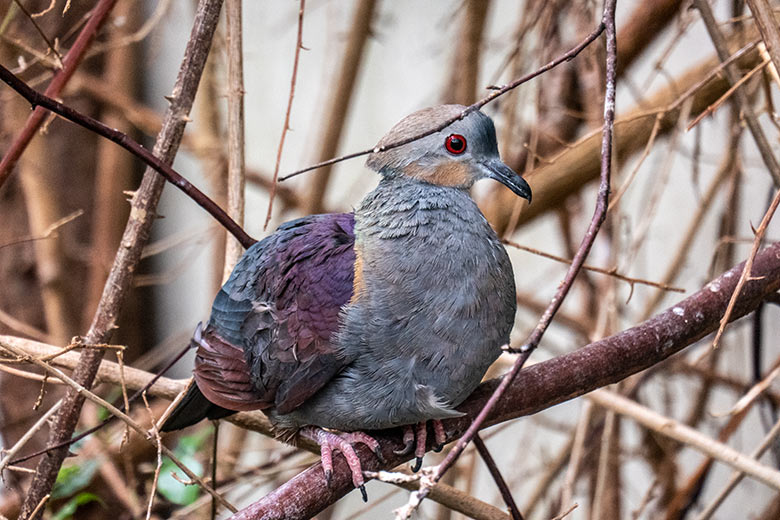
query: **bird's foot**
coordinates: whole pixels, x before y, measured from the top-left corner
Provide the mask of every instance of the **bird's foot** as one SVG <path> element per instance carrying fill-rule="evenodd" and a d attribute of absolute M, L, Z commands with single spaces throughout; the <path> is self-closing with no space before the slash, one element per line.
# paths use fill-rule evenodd
<path fill-rule="evenodd" d="M 408 425 L 404 427 L 404 432 L 403 436 L 404 448 L 394 452 L 400 455 L 408 454 L 414 450 L 415 458 L 415 462 L 411 468 L 413 472 L 417 472 L 422 466 L 423 457 L 426 451 L 427 433 L 427 422 L 422 422 L 415 425 Z M 431 421 L 433 426 L 435 442 L 432 449 L 437 452 L 441 451 L 446 441 L 446 435 L 441 420 L 436 419 Z"/>
<path fill-rule="evenodd" d="M 374 438 L 363 432 L 335 433 L 313 426 L 306 426 L 299 431 L 301 435 L 314 441 L 320 446 L 321 454 L 321 462 L 324 472 L 326 481 L 329 485 L 333 471 L 332 454 L 334 450 L 340 451 L 344 457 L 350 469 L 354 486 L 360 490 L 364 501 L 368 499 L 360 460 L 354 449 L 354 444 L 362 443 L 372 450 L 381 463 L 386 463 L 379 444 Z"/>

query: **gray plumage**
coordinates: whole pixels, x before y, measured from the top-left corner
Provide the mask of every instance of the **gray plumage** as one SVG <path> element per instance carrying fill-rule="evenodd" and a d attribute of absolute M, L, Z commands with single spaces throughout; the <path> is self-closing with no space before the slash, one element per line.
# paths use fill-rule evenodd
<path fill-rule="evenodd" d="M 383 175 L 378 187 L 365 197 L 354 214 L 315 215 L 290 222 L 248 250 L 216 298 L 209 323 L 192 338 L 197 349 L 195 385 L 162 429 L 178 429 L 206 417 L 220 417 L 233 410 L 263 409 L 282 434 L 309 425 L 348 431 L 385 428 L 457 416 L 456 408 L 474 389 L 509 338 L 516 308 L 513 270 L 503 246 L 467 192 L 476 180 L 484 178 L 499 180 L 518 195 L 531 200 L 530 186 L 499 159 L 494 126 L 491 119 L 477 110 L 440 131 L 404 146 L 370 155 L 366 165 Z M 415 135 L 465 111 L 461 105 L 445 105 L 421 110 L 403 119 L 379 142 L 380 146 Z"/>
<path fill-rule="evenodd" d="M 432 185 L 396 175 L 383 178 L 378 187 L 365 198 L 355 213 L 356 250 L 362 259 L 364 288 L 342 312 L 343 325 L 335 338 L 340 352 L 350 362 L 320 391 L 288 415 L 272 415 L 272 419 L 288 427 L 315 424 L 345 431 L 385 428 L 460 415 L 455 409 L 474 389 L 509 339 L 515 312 L 515 286 L 510 261 L 503 246 L 465 189 Z"/>

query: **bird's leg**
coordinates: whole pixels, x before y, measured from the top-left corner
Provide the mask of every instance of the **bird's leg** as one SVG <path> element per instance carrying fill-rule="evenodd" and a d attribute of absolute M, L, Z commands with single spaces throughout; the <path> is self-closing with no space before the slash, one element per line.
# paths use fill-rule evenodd
<path fill-rule="evenodd" d="M 412 471 L 416 472 L 422 467 L 422 460 L 426 450 L 427 434 L 427 422 L 422 422 L 415 425 L 410 425 L 404 426 L 404 431 L 403 438 L 404 448 L 395 451 L 398 455 L 404 455 L 414 451 L 416 461 L 412 467 Z M 432 422 L 434 433 L 434 444 L 432 448 L 436 452 L 441 451 L 446 441 L 446 435 L 441 420 L 435 419 L 430 422 Z"/>
<path fill-rule="evenodd" d="M 443 448 L 446 442 L 446 435 L 443 424 L 441 420 L 435 419 L 432 422 L 434 430 L 434 437 L 435 441 L 432 450 L 436 452 L 440 452 Z"/>
<path fill-rule="evenodd" d="M 332 452 L 336 450 L 340 451 L 344 457 L 350 469 L 354 486 L 360 489 L 364 501 L 367 501 L 367 495 L 364 484 L 364 479 L 360 460 L 354 449 L 353 444 L 362 443 L 374 452 L 380 462 L 385 462 L 378 442 L 367 434 L 362 432 L 334 433 L 315 426 L 306 426 L 299 431 L 301 435 L 315 442 L 320 446 L 321 454 L 321 461 L 327 483 L 330 483 L 333 471 Z"/>
<path fill-rule="evenodd" d="M 415 458 L 415 462 L 412 468 L 412 472 L 417 472 L 422 466 L 423 458 L 426 452 L 427 434 L 427 422 L 421 422 L 416 425 L 416 437 Z"/>

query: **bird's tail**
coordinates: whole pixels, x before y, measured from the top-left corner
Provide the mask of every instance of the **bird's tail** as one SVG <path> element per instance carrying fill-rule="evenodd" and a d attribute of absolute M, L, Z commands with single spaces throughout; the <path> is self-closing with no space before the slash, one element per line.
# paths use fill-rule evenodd
<path fill-rule="evenodd" d="M 234 414 L 235 412 L 212 403 L 205 397 L 199 389 L 196 383 L 193 382 L 184 397 L 172 412 L 160 429 L 163 433 L 185 428 L 198 422 L 204 419 L 219 419 Z"/>

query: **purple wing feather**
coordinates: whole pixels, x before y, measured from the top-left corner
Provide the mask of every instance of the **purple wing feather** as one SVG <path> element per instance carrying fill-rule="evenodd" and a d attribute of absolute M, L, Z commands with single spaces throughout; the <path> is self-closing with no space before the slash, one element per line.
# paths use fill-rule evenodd
<path fill-rule="evenodd" d="M 284 224 L 273 234 L 249 249 L 215 299 L 210 319 L 202 334 L 196 362 L 195 377 L 201 391 L 213 403 L 232 410 L 262 409 L 273 407 L 281 414 L 290 412 L 316 392 L 343 368 L 347 362 L 331 341 L 338 327 L 340 310 L 352 296 L 355 257 L 354 248 L 354 214 L 328 214 L 307 217 Z"/>

